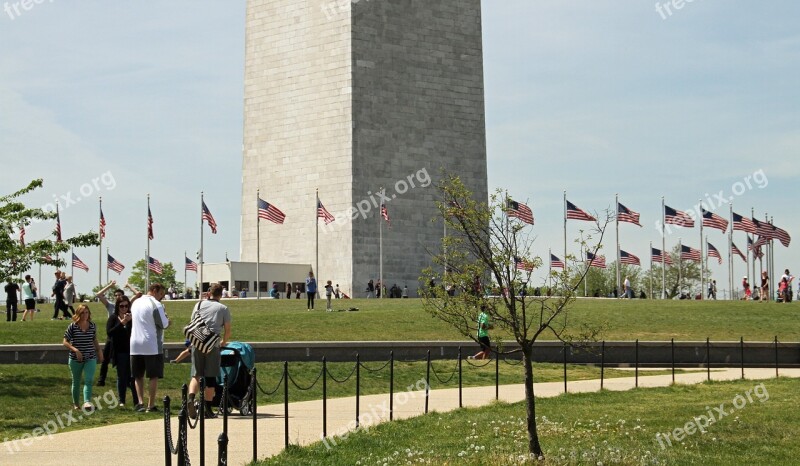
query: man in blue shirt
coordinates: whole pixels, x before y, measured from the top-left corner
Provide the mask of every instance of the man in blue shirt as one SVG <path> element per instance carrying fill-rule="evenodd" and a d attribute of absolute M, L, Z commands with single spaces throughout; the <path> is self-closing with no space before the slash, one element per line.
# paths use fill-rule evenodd
<path fill-rule="evenodd" d="M 314 309 L 314 299 L 317 292 L 317 283 L 314 277 L 314 273 L 310 271 L 305 281 L 306 286 L 307 300 L 308 311 Z"/>

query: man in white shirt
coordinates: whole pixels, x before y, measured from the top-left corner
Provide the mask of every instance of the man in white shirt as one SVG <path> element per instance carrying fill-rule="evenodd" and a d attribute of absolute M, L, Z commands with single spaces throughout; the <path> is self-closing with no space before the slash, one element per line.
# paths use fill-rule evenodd
<path fill-rule="evenodd" d="M 147 375 L 149 382 L 148 393 L 149 397 L 147 409 L 143 404 L 137 405 L 135 409 L 140 412 L 147 411 L 156 413 L 159 409 L 154 405 L 158 383 L 158 379 L 163 378 L 163 331 L 168 327 L 170 322 L 161 303 L 166 294 L 163 285 L 157 283 L 150 286 L 148 294 L 132 303 L 131 307 L 132 327 L 130 343 L 131 365 L 131 371 L 135 381 L 136 390 L 143 402 L 144 398 L 144 376 Z"/>
<path fill-rule="evenodd" d="M 785 269 L 785 272 L 781 278 L 781 279 L 786 278 L 787 282 L 786 295 L 787 293 L 786 301 L 791 302 L 793 298 L 792 281 L 793 283 L 794 276 L 790 273 L 789 269 Z"/>

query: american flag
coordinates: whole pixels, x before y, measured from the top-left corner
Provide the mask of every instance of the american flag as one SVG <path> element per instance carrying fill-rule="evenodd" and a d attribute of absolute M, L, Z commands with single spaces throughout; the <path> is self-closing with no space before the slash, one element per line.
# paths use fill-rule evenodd
<path fill-rule="evenodd" d="M 202 201 L 202 212 L 201 221 L 207 221 L 213 235 L 217 233 L 217 226 L 216 222 L 214 218 L 204 201 Z"/>
<path fill-rule="evenodd" d="M 49 264 L 53 262 L 55 260 L 49 255 L 45 255 L 38 260 L 46 264 Z"/>
<path fill-rule="evenodd" d="M 556 256 L 552 254 L 550 254 L 550 267 L 553 268 L 559 268 L 564 269 L 565 265 L 563 261 L 562 261 Z"/>
<path fill-rule="evenodd" d="M 107 268 L 116 272 L 119 274 L 124 270 L 125 266 L 115 259 L 109 254 L 107 254 Z"/>
<path fill-rule="evenodd" d="M 791 238 L 787 231 L 773 225 L 771 225 L 773 229 L 773 237 L 778 239 L 784 247 L 789 247 Z"/>
<path fill-rule="evenodd" d="M 325 224 L 327 225 L 335 221 L 335 217 L 326 209 L 318 198 L 317 205 L 317 218 L 322 218 Z"/>
<path fill-rule="evenodd" d="M 534 266 L 532 263 L 514 256 L 514 260 L 516 269 L 531 272 L 534 270 Z"/>
<path fill-rule="evenodd" d="M 708 257 L 714 257 L 718 259 L 718 262 L 721 266 L 722 262 L 722 257 L 716 247 L 714 247 L 711 243 L 707 243 L 708 252 L 707 253 Z"/>
<path fill-rule="evenodd" d="M 152 257 L 148 257 L 148 269 L 156 274 L 161 275 L 163 272 L 163 268 L 161 262 L 156 259 Z"/>
<path fill-rule="evenodd" d="M 752 239 L 748 236 L 748 249 L 752 251 L 753 251 L 754 257 L 761 259 L 764 255 L 763 250 L 762 252 L 761 246 L 756 243 L 753 243 Z"/>
<path fill-rule="evenodd" d="M 755 225 L 750 218 L 745 217 L 738 214 L 737 215 L 734 211 L 733 216 L 733 231 L 743 231 L 755 234 L 757 230 Z"/>
<path fill-rule="evenodd" d="M 620 250 L 620 263 L 623 264 L 640 266 L 641 264 L 640 259 L 636 256 L 623 250 Z"/>
<path fill-rule="evenodd" d="M 764 221 L 760 221 L 754 218 L 752 220 L 756 227 L 756 234 L 767 239 L 773 239 L 773 230 L 770 224 Z"/>
<path fill-rule="evenodd" d="M 597 256 L 587 251 L 587 259 L 589 262 L 589 267 L 595 267 L 605 269 L 606 267 L 606 261 L 604 256 Z"/>
<path fill-rule="evenodd" d="M 88 266 L 73 253 L 72 254 L 72 266 L 83 270 L 87 272 L 89 271 L 89 270 Z"/>
<path fill-rule="evenodd" d="M 56 221 L 56 227 L 55 231 L 56 241 L 58 243 L 62 242 L 62 233 L 60 221 L 60 213 L 58 207 L 58 205 L 56 205 L 57 218 Z"/>
<path fill-rule="evenodd" d="M 625 222 L 634 224 L 641 227 L 640 220 L 640 214 L 631 210 L 622 204 L 618 202 L 617 211 L 618 209 L 617 220 L 620 222 Z"/>
<path fill-rule="evenodd" d="M 154 240 L 153 219 L 152 215 L 149 205 L 148 207 L 148 212 L 147 225 L 148 237 L 150 240 Z"/>
<path fill-rule="evenodd" d="M 664 255 L 662 260 L 662 251 L 655 248 L 651 248 L 651 254 L 653 262 L 661 263 L 663 262 L 667 265 L 673 265 L 673 261 L 670 255 Z"/>
<path fill-rule="evenodd" d="M 26 235 L 25 226 L 20 224 L 19 240 L 22 247 L 26 246 L 25 245 L 25 233 Z"/>
<path fill-rule="evenodd" d="M 391 224 L 391 223 L 387 208 L 386 208 L 385 204 L 381 204 L 381 215 L 386 221 L 390 226 Z"/>
<path fill-rule="evenodd" d="M 681 252 L 680 256 L 681 260 L 694 261 L 700 262 L 702 258 L 701 252 L 698 250 L 685 245 L 681 245 Z"/>
<path fill-rule="evenodd" d="M 185 257 L 185 270 L 197 272 L 198 270 L 198 264 L 193 261 L 187 257 Z"/>
<path fill-rule="evenodd" d="M 257 204 L 258 210 L 258 218 L 268 220 L 274 223 L 279 224 L 283 224 L 286 216 L 276 207 L 259 198 Z"/>
<path fill-rule="evenodd" d="M 734 243 L 731 243 L 732 248 L 732 252 L 733 254 L 737 254 L 740 258 L 746 262 L 747 260 L 747 258 L 741 251 Z"/>
<path fill-rule="evenodd" d="M 729 222 L 722 217 L 709 211 L 707 211 L 703 208 L 701 208 L 702 212 L 702 225 L 706 227 L 718 229 L 724 232 L 727 230 L 728 224 Z"/>
<path fill-rule="evenodd" d="M 534 220 L 533 216 L 532 211 L 527 205 L 513 200 L 509 198 L 507 201 L 507 208 L 506 212 L 509 217 L 515 217 L 519 219 L 523 222 L 534 226 Z"/>
<path fill-rule="evenodd" d="M 100 238 L 103 239 L 106 237 L 106 230 L 105 232 L 106 225 L 106 221 L 101 207 L 100 211 L 99 230 Z"/>
<path fill-rule="evenodd" d="M 694 221 L 689 215 L 684 212 L 677 210 L 665 205 L 664 210 L 664 218 L 666 224 L 672 224 L 677 225 L 683 227 L 694 228 Z"/>
<path fill-rule="evenodd" d="M 595 221 L 595 218 L 584 211 L 578 208 L 573 204 L 567 200 L 567 209 L 566 218 L 569 219 L 587 221 Z"/>
<path fill-rule="evenodd" d="M 759 236 L 753 246 L 755 248 L 760 248 L 768 243 L 769 240 L 765 237 Z"/>

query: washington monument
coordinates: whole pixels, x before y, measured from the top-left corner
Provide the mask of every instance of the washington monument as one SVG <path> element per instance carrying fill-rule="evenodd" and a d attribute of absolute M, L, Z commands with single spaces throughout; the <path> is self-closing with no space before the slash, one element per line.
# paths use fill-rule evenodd
<path fill-rule="evenodd" d="M 353 297 L 362 297 L 368 281 L 379 277 L 379 236 L 382 236 L 382 262 L 384 285 L 416 290 L 421 270 L 431 264 L 430 251 L 439 251 L 443 234 L 442 220 L 432 221 L 437 215 L 435 184 L 443 169 L 458 175 L 480 200 L 488 198 L 481 18 L 481 0 L 248 0 L 246 22 L 241 260 L 256 262 L 257 189 L 261 198 L 287 214 L 283 225 L 260 221 L 260 262 L 315 264 L 317 237 L 317 189 L 321 203 L 337 219 L 326 227 L 319 218 L 319 270 L 314 270 L 321 285 L 330 279 Z M 390 222 L 382 219 L 380 205 L 384 203 Z M 283 281 L 285 277 L 260 277 L 262 281 Z"/>

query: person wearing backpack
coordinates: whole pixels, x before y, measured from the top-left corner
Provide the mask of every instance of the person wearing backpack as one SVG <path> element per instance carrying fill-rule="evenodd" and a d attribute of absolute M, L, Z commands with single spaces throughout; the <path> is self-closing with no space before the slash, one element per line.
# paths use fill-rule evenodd
<path fill-rule="evenodd" d="M 223 292 L 222 285 L 215 283 L 210 287 L 208 300 L 202 301 L 195 306 L 190 318 L 190 323 L 196 318 L 202 319 L 211 332 L 221 337 L 219 345 L 212 348 L 209 352 L 205 353 L 193 345 L 191 351 L 191 380 L 189 385 L 187 409 L 189 416 L 193 419 L 197 418 L 199 403 L 194 401 L 199 390 L 201 377 L 205 378 L 204 404 L 205 418 L 211 418 L 216 417 L 210 407 L 214 397 L 221 361 L 221 350 L 231 339 L 231 314 L 228 307 L 220 303 Z"/>

